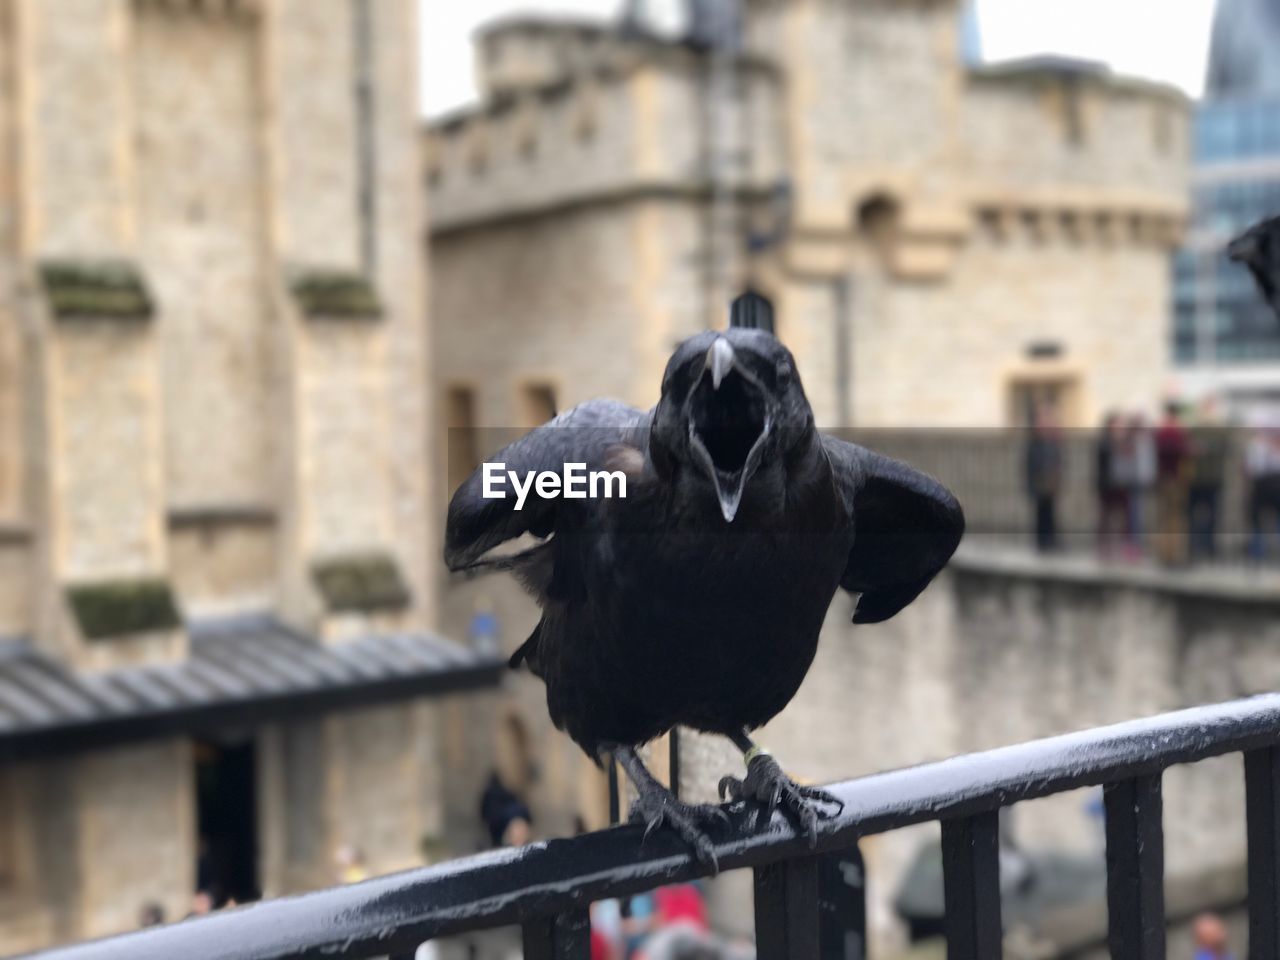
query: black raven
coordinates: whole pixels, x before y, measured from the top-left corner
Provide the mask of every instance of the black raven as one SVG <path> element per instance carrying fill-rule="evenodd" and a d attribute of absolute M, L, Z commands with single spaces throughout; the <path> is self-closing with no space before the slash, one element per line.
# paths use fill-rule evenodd
<path fill-rule="evenodd" d="M 634 749 L 678 725 L 728 736 L 745 754 L 748 774 L 721 780 L 721 794 L 783 808 L 816 841 L 818 802 L 837 802 L 823 790 L 797 785 L 747 736 L 791 701 L 812 662 L 826 611 L 838 587 L 859 595 L 854 623 L 885 621 L 912 601 L 951 557 L 963 532 L 963 511 L 944 486 L 898 462 L 818 432 L 791 353 L 767 331 L 736 328 L 699 334 L 680 345 L 666 367 L 658 405 L 647 413 L 610 400 L 594 400 L 568 410 L 495 454 L 506 470 L 563 472 L 567 462 L 624 473 L 626 498 L 571 499 L 530 495 L 518 511 L 513 498 L 485 498 L 481 469 L 460 485 L 449 506 L 444 557 L 451 570 L 505 568 L 518 576 L 542 606 L 541 621 L 510 662 L 527 664 L 546 684 L 550 717 L 596 760 L 611 750 L 638 788 L 633 816 L 675 828 L 705 861 L 714 863 L 713 848 L 698 823 L 724 811 L 680 803 L 644 768 Z M 543 539 L 523 552 L 486 559 L 493 547 L 528 533 Z"/>
<path fill-rule="evenodd" d="M 1229 244 L 1227 251 L 1229 258 L 1245 265 L 1251 272 L 1262 296 L 1280 319 L 1280 216 L 1256 224 Z"/>

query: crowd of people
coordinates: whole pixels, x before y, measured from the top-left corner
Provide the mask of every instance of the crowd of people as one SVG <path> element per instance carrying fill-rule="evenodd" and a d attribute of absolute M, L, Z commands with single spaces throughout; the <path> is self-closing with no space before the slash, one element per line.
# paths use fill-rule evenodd
<path fill-rule="evenodd" d="M 1167 402 L 1158 423 L 1152 424 L 1141 414 L 1108 413 L 1094 441 L 1093 481 L 1096 498 L 1096 540 L 1099 554 L 1106 559 L 1139 560 L 1149 555 L 1170 568 L 1228 555 L 1222 536 L 1224 490 L 1236 470 L 1244 482 L 1244 553 L 1256 562 L 1280 560 L 1280 420 L 1258 420 L 1243 431 L 1220 417 L 1215 400 L 1206 399 L 1189 412 L 1181 403 Z M 1058 513 L 1065 482 L 1068 448 L 1055 408 L 1047 403 L 1035 409 L 1025 457 L 1025 481 L 1033 508 L 1036 547 L 1043 552 L 1062 547 Z"/>

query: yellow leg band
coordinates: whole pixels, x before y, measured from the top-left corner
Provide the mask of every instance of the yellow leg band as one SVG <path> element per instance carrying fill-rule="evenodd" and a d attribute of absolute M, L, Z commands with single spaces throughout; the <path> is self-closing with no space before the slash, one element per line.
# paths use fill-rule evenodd
<path fill-rule="evenodd" d="M 744 760 L 748 767 L 754 759 L 761 756 L 771 756 L 770 751 L 763 747 L 758 745 L 753 745 L 744 755 Z"/>

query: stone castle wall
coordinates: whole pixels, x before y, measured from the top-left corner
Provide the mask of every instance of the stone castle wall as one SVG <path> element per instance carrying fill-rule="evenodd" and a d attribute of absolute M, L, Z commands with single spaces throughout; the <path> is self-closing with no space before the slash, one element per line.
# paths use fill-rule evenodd
<path fill-rule="evenodd" d="M 1174 90 L 1152 83 L 1115 77 L 1083 75 L 1017 64 L 1006 67 L 992 66 L 968 72 L 960 122 L 965 132 L 961 159 L 979 198 L 1051 192 L 1050 203 L 1074 198 L 1081 205 L 1116 206 L 1126 198 L 1135 210 L 1178 214 L 1188 183 L 1185 161 L 1190 151 L 1190 128 L 1186 100 Z M 1117 191 L 1110 198 L 1101 191 Z"/>
<path fill-rule="evenodd" d="M 1014 423 L 1010 392 L 1018 382 L 1057 378 L 1075 383 L 1079 396 L 1075 410 L 1063 412 L 1073 425 L 1094 425 L 1105 411 L 1115 409 L 1154 412 L 1168 387 L 1164 364 L 1169 307 L 1167 251 L 1159 242 L 1130 235 L 1114 241 L 1096 234 L 1074 239 L 1060 230 L 1041 233 L 1022 220 L 1007 228 L 981 224 L 957 256 L 949 284 L 894 284 L 872 271 L 856 276 L 850 304 L 854 316 L 849 344 L 852 409 L 846 420 L 822 396 L 823 383 L 814 383 L 820 422 L 883 426 L 993 426 Z M 1028 350 L 1040 344 L 1056 345 L 1057 357 L 1030 359 Z"/>
<path fill-rule="evenodd" d="M 457 231 L 434 241 L 431 310 L 452 319 L 437 329 L 435 382 L 441 389 L 464 387 L 475 393 L 475 426 L 487 428 L 527 428 L 534 425 L 521 410 L 521 389 L 533 383 L 552 386 L 560 410 L 597 396 L 613 396 L 647 410 L 657 399 L 662 367 L 676 343 L 701 329 L 705 296 L 698 255 L 703 243 L 705 210 L 700 202 L 679 198 L 654 198 L 521 221 Z M 480 435 L 481 456 L 509 438 Z"/>
<path fill-rule="evenodd" d="M 176 659 L 188 650 L 184 629 L 87 641 L 68 612 L 64 589 L 71 582 L 149 575 L 167 579 L 187 617 L 270 610 L 332 642 L 360 628 L 424 630 L 434 619 L 436 520 L 428 512 L 428 369 L 417 91 L 416 4 L 401 0 L 0 0 L 0 150 L 15 161 L 0 166 L 0 641 L 17 636 L 73 668 L 93 670 Z M 0 854 L 17 842 L 21 874 L 0 876 L 0 953 L 131 929 L 144 902 L 157 900 L 175 920 L 189 910 L 197 856 L 192 743 L 184 739 L 0 768 Z M 278 727 L 257 733 L 260 882 L 271 895 L 333 882 L 336 846 L 360 846 L 373 873 L 420 863 L 424 838 L 441 833 L 436 706 L 417 702 L 300 721 L 292 740 Z M 392 553 L 413 599 L 407 609 L 373 617 L 339 616 L 323 609 L 309 572 L 316 558 L 370 549 Z M 152 310 L 60 312 L 41 272 L 50 261 L 126 272 L 150 298 Z M 293 288 L 298 276 L 335 275 L 366 281 L 380 308 L 358 317 L 308 312 Z"/>
<path fill-rule="evenodd" d="M 262 117 L 258 96 L 257 55 L 261 27 L 255 17 L 185 17 L 158 5 L 141 5 L 133 24 L 132 97 L 139 144 L 135 161 L 140 188 L 136 194 L 137 252 L 161 312 L 160 337 L 164 384 L 163 403 L 165 471 L 168 502 L 181 508 L 231 504 L 264 507 L 273 501 L 273 422 L 260 414 L 268 406 L 272 359 L 265 231 L 263 152 L 259 140 Z"/>

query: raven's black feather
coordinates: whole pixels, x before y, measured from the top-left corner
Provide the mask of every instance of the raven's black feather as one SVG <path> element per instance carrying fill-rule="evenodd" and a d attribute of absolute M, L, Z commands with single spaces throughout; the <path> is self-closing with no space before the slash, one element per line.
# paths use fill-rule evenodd
<path fill-rule="evenodd" d="M 952 555 L 964 527 L 961 509 L 945 487 L 900 463 L 818 433 L 790 354 L 774 337 L 757 329 L 698 335 L 680 346 L 668 366 L 658 406 L 646 413 L 612 401 L 593 401 L 574 408 L 494 455 L 510 469 L 562 471 L 566 462 L 586 463 L 588 470 L 623 469 L 628 479 L 626 499 L 541 499 L 532 494 L 521 512 L 511 500 L 483 499 L 479 471 L 459 488 L 449 508 L 445 557 L 453 570 L 495 566 L 519 574 L 542 607 L 542 620 L 511 663 L 527 662 L 546 683 L 551 718 L 593 756 L 603 744 L 641 744 L 677 725 L 732 735 L 765 723 L 791 701 L 812 661 L 827 608 L 838 587 L 861 594 L 855 622 L 885 620 L 915 598 Z M 514 558 L 485 560 L 492 547 L 530 532 L 550 538 Z"/>

